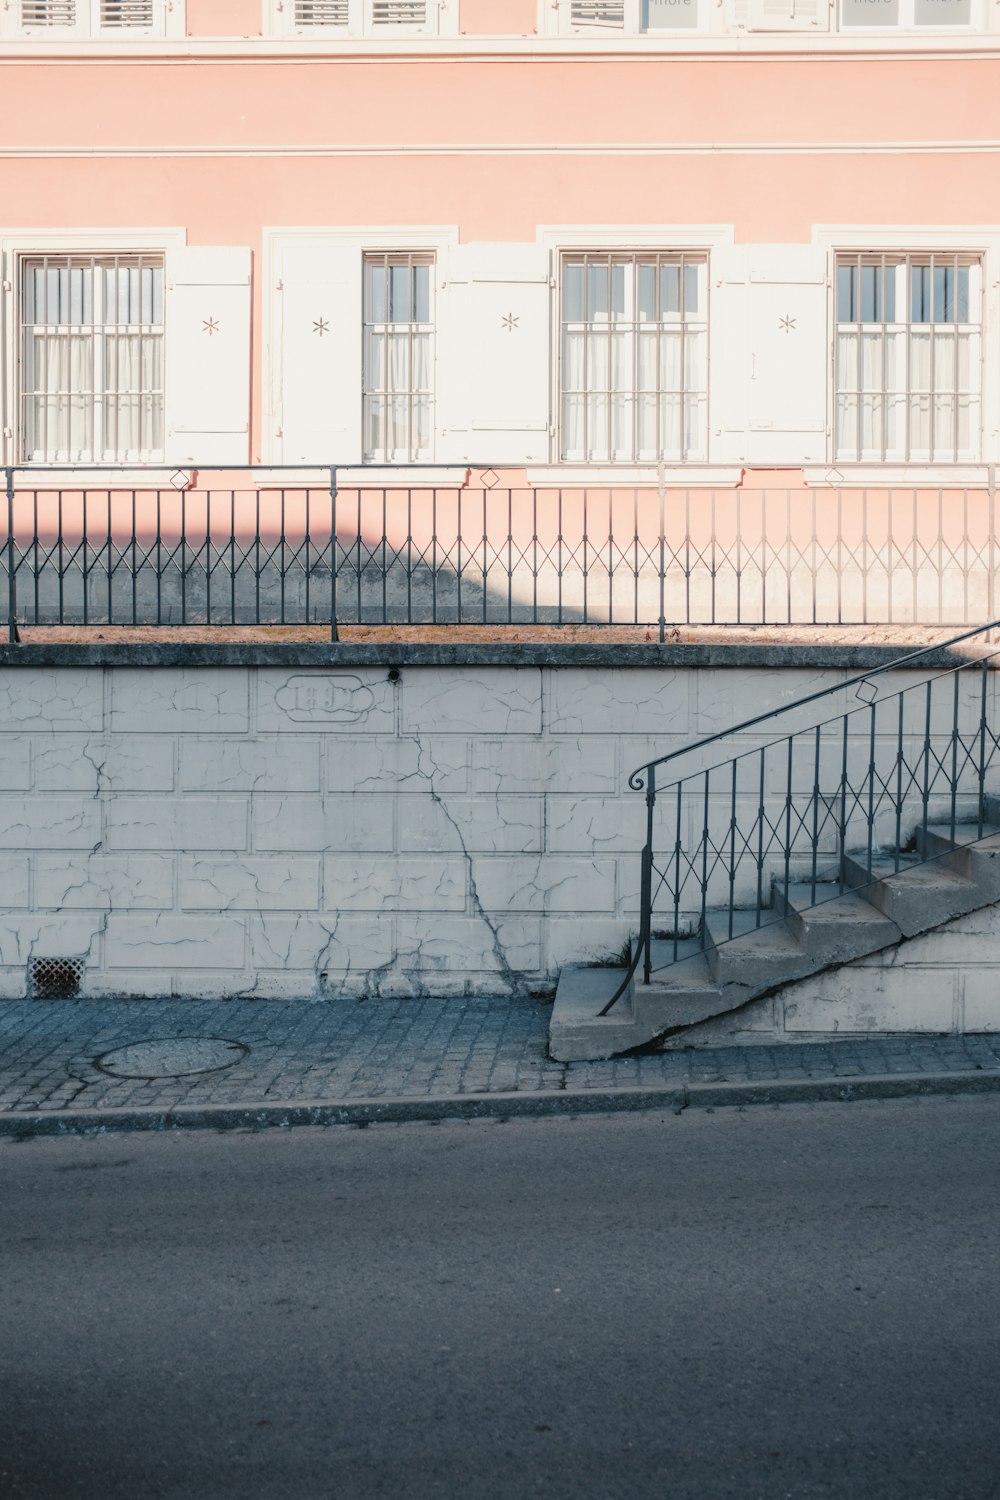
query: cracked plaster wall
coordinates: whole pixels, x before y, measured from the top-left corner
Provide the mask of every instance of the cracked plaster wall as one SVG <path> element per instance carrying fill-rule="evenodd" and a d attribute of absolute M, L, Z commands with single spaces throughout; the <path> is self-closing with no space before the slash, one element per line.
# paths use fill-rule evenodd
<path fill-rule="evenodd" d="M 843 678 L 836 669 L 593 668 L 481 665 L 381 668 L 42 666 L 0 673 L 0 995 L 23 996 L 33 957 L 84 957 L 86 994 L 276 996 L 452 994 L 550 990 L 562 963 L 608 959 L 620 952 L 635 919 L 644 799 L 627 788 L 628 773 L 645 759 Z M 822 997 L 816 992 L 816 1029 L 824 1029 Z"/>

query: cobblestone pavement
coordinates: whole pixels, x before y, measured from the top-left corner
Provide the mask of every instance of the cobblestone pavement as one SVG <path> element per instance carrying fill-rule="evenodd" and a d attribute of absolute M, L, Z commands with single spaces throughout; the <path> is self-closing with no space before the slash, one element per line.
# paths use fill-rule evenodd
<path fill-rule="evenodd" d="M 547 1058 L 548 1004 L 528 1000 L 432 1000 L 307 1002 L 229 1001 L 0 1001 L 0 1112 L 229 1106 L 387 1098 L 433 1099 L 494 1093 L 675 1088 L 684 1084 L 859 1078 L 899 1074 L 1000 1073 L 1000 1035 L 852 1038 L 830 1042 L 692 1049 L 591 1063 L 559 1064 Z M 104 1070 L 110 1067 L 133 1073 L 159 1072 L 164 1077 L 119 1077 Z M 208 1047 L 212 1038 L 243 1044 L 241 1048 Z M 121 1060 L 104 1056 L 126 1046 L 137 1050 Z M 193 1038 L 186 1046 L 138 1047 L 146 1042 L 177 1043 Z M 214 1063 L 211 1072 L 178 1071 Z"/>

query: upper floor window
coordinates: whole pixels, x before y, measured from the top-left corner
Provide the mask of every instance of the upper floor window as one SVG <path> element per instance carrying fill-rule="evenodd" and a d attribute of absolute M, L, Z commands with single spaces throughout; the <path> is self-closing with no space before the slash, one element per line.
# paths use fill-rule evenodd
<path fill-rule="evenodd" d="M 366 254 L 364 262 L 363 425 L 366 462 L 415 462 L 432 457 L 434 381 L 433 257 L 426 254 Z"/>
<path fill-rule="evenodd" d="M 327 34 L 385 36 L 416 34 L 436 34 L 439 30 L 443 7 L 441 0 L 277 0 L 276 8 L 278 29 L 288 35 L 305 38 Z"/>
<path fill-rule="evenodd" d="M 973 461 L 979 458 L 980 442 L 982 369 L 982 270 L 979 258 L 957 254 L 849 254 L 836 257 L 836 457 L 846 461 Z"/>
<path fill-rule="evenodd" d="M 136 40 L 165 34 L 167 27 L 167 0 L 15 0 L 4 9 L 3 35 L 54 40 L 105 39 Z"/>
<path fill-rule="evenodd" d="M 708 385 L 707 257 L 703 254 L 667 253 L 566 254 L 562 264 L 560 391 L 560 459 L 572 461 L 643 462 L 707 459 Z"/>
<path fill-rule="evenodd" d="M 701 28 L 704 0 L 557 0 L 558 29 L 581 35 L 605 32 L 625 34 L 646 33 L 668 33 L 679 30 L 691 30 Z"/>
<path fill-rule="evenodd" d="M 842 29 L 871 28 L 902 29 L 928 27 L 970 27 L 979 16 L 974 14 L 974 0 L 840 0 L 840 25 Z"/>
<path fill-rule="evenodd" d="M 154 461 L 162 457 L 164 443 L 163 390 L 164 274 L 162 256 L 86 256 L 45 255 L 23 257 L 20 268 L 20 458 L 21 462 L 76 463 Z"/>

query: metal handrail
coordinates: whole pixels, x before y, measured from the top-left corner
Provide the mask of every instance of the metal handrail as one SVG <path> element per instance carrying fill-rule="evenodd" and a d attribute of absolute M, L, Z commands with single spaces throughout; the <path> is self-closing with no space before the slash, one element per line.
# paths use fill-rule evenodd
<path fill-rule="evenodd" d="M 646 842 L 641 853 L 640 926 L 623 980 L 598 1015 L 606 1016 L 623 996 L 644 957 L 644 983 L 650 980 L 653 905 L 654 843 L 654 811 L 659 793 L 677 792 L 680 808 L 680 791 L 686 782 L 704 777 L 707 817 L 708 780 L 712 773 L 732 766 L 734 851 L 737 765 L 754 757 L 761 757 L 759 820 L 764 818 L 764 765 L 768 749 L 787 744 L 789 748 L 788 792 L 786 796 L 787 822 L 791 825 L 791 748 L 797 735 L 816 736 L 816 770 L 818 779 L 820 740 L 823 728 L 844 723 L 844 767 L 839 793 L 846 804 L 847 722 L 868 709 L 872 716 L 872 758 L 874 754 L 874 716 L 877 706 L 900 701 L 899 745 L 896 758 L 901 794 L 896 806 L 896 872 L 899 868 L 899 839 L 902 811 L 902 701 L 906 695 L 924 687 L 928 688 L 928 708 L 924 747 L 925 758 L 930 755 L 930 695 L 933 683 L 948 678 L 956 679 L 956 712 L 950 735 L 955 762 L 960 741 L 957 714 L 957 675 L 976 667 L 984 669 L 983 704 L 979 730 L 981 747 L 979 777 L 979 837 L 983 828 L 982 798 L 986 756 L 985 673 L 1000 654 L 999 648 L 958 663 L 882 699 L 874 697 L 843 713 L 743 751 L 738 755 L 657 789 L 656 768 L 794 711 L 868 683 L 874 677 L 906 668 L 919 659 L 947 651 L 977 636 L 989 636 L 1000 628 L 998 620 L 916 651 L 751 718 L 643 764 L 630 774 L 627 784 L 634 790 L 644 790 L 647 812 Z M 872 867 L 874 807 L 870 807 L 867 859 L 869 875 Z M 957 779 L 953 770 L 951 825 L 954 834 Z M 821 798 L 817 780 L 812 791 L 815 823 Z M 812 868 L 813 897 L 816 890 L 817 850 L 814 836 Z M 785 844 L 785 891 L 787 896 L 791 849 Z M 758 871 L 757 927 L 771 925 L 760 921 L 761 902 L 760 875 Z M 846 847 L 840 847 L 840 894 L 844 890 L 842 868 Z M 924 802 L 925 814 L 930 791 L 925 785 Z M 846 816 L 842 816 L 842 833 L 846 839 Z M 869 765 L 869 777 L 874 777 L 874 758 Z M 734 869 L 729 877 L 731 890 L 735 880 Z M 729 940 L 733 940 L 731 907 Z M 702 919 L 706 909 L 703 885 Z M 680 860 L 679 826 L 677 852 Z"/>

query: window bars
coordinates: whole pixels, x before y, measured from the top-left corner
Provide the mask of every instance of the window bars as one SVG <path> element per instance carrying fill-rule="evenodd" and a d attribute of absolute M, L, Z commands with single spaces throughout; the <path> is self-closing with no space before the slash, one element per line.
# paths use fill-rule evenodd
<path fill-rule="evenodd" d="M 162 256 L 28 256 L 21 261 L 21 454 L 24 461 L 50 463 L 155 461 L 163 451 L 163 315 L 164 281 Z"/>
<path fill-rule="evenodd" d="M 433 257 L 419 254 L 367 254 L 364 261 L 363 425 L 365 461 L 410 463 L 429 458 L 432 452 L 434 341 L 433 288 Z"/>
<path fill-rule="evenodd" d="M 835 456 L 842 461 L 976 461 L 980 451 L 982 370 L 982 271 L 978 257 L 935 253 L 922 255 L 864 254 L 838 255 L 836 267 L 836 335 Z"/>
<path fill-rule="evenodd" d="M 562 460 L 615 462 L 704 461 L 708 452 L 708 318 L 707 255 L 678 253 L 566 254 L 562 264 L 560 355 L 560 456 Z"/>

